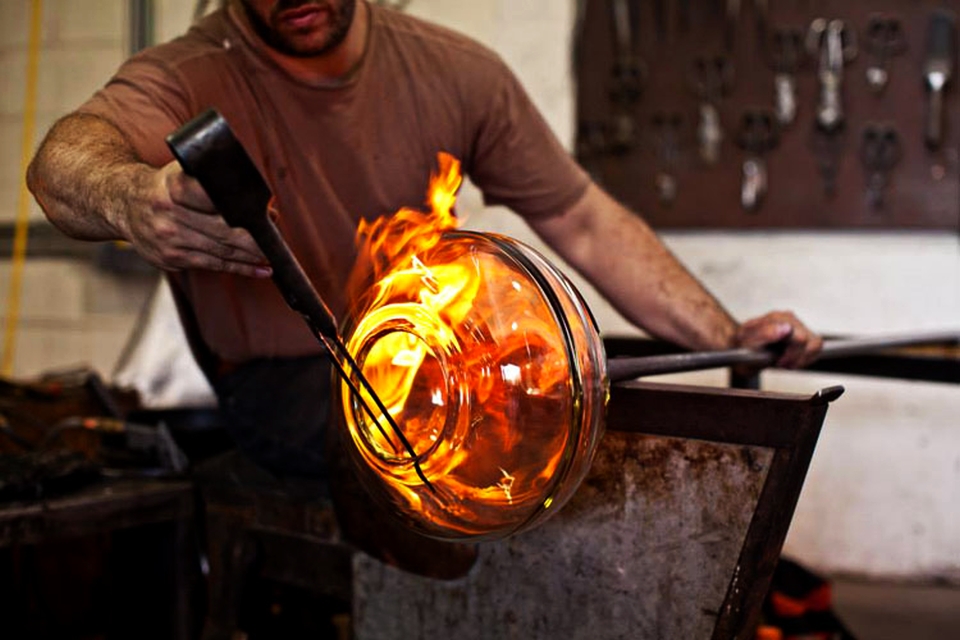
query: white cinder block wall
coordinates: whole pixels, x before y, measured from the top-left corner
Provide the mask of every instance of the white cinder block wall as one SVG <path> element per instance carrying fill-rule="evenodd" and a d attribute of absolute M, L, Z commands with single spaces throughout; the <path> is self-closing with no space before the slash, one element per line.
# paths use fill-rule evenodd
<path fill-rule="evenodd" d="M 831 384 L 844 384 L 848 392 L 831 408 L 787 543 L 787 552 L 821 570 L 911 580 L 960 579 L 960 387 L 829 375 L 770 373 L 764 377 L 766 388 L 807 393 Z M 960 326 L 960 245 L 956 234 L 898 233 L 671 233 L 664 236 L 668 244 L 738 317 L 744 318 L 775 308 L 793 308 L 814 328 L 830 333 L 869 334 Z M 573 0 L 489 0 L 475 4 L 449 0 L 413 0 L 407 11 L 468 33 L 498 51 L 514 69 L 563 141 L 572 142 L 574 108 L 568 62 Z M 83 47 L 91 59 L 46 87 L 62 101 L 47 106 L 46 122 L 75 104 L 105 78 L 122 53 L 123 0 L 47 0 L 48 49 Z M 15 99 L 22 61 L 27 0 L 0 1 L 0 155 L 0 219 L 9 219 L 15 201 L 16 161 L 9 149 L 18 148 L 19 102 Z M 77 265 L 36 266 L 30 289 L 49 290 L 56 279 L 63 291 L 36 304 L 46 309 L 71 306 L 66 314 L 77 323 L 69 353 L 97 350 L 107 371 L 122 337 L 121 327 L 133 317 L 129 314 L 107 314 L 117 325 L 106 334 L 88 328 L 88 309 L 100 297 L 101 286 L 91 287 L 91 270 Z M 475 191 L 466 190 L 460 202 L 471 226 L 506 232 L 538 245 L 520 221 L 502 210 L 484 210 Z M 190 18 L 192 0 L 159 0 L 157 22 L 161 39 L 177 34 Z M 633 330 L 583 283 L 578 281 L 605 332 L 621 333 Z M 23 350 L 31 355 L 18 360 L 18 372 L 55 364 L 56 352 Z M 713 372 L 683 376 L 683 380 L 715 384 L 723 379 Z M 44 73 L 58 73 L 50 58 L 45 56 Z"/>
<path fill-rule="evenodd" d="M 150 286 L 141 278 L 134 280 L 104 274 L 87 262 L 31 258 L 24 270 L 13 374 L 30 377 L 42 372 L 88 366 L 107 376 L 121 352 Z M 121 0 L 43 0 L 42 40 L 37 92 L 35 145 L 55 120 L 78 105 L 108 79 L 126 52 L 126 3 Z M 30 0 L 0 0 L 0 223 L 9 224 L 15 219 L 21 174 L 21 147 L 30 9 Z M 0 321 L 5 329 L 10 305 L 10 262 L 5 255 L 0 262 Z M 43 221 L 43 214 L 31 200 L 30 220 Z"/>

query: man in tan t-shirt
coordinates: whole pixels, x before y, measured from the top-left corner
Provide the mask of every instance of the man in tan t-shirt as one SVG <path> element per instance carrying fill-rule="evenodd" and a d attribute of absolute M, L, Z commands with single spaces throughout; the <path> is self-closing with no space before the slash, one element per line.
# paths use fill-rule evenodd
<path fill-rule="evenodd" d="M 91 240 L 126 239 L 149 262 L 166 271 L 182 303 L 181 312 L 201 364 L 212 381 L 240 445 L 274 470 L 314 473 L 324 468 L 322 438 L 329 375 L 318 344 L 269 282 L 270 268 L 247 232 L 226 226 L 199 185 L 183 173 L 164 144 L 165 135 L 211 106 L 223 114 L 276 194 L 282 231 L 320 293 L 337 314 L 344 310 L 344 285 L 354 259 L 353 239 L 357 223 L 421 202 L 439 150 L 455 155 L 489 204 L 505 204 L 522 216 L 539 236 L 601 291 L 625 317 L 654 335 L 695 350 L 787 343 L 780 366 L 801 367 L 817 354 L 822 342 L 789 312 L 775 312 L 739 325 L 666 249 L 642 219 L 600 190 L 565 152 L 499 56 L 461 35 L 361 0 L 233 0 L 182 37 L 136 55 L 86 104 L 54 125 L 29 169 L 29 185 L 51 221 L 68 235 Z"/>

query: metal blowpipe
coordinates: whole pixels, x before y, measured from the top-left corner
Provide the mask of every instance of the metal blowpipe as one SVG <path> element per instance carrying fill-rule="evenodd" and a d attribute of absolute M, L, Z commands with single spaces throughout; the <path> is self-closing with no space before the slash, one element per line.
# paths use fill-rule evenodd
<path fill-rule="evenodd" d="M 210 108 L 167 137 L 166 141 L 185 173 L 197 179 L 228 224 L 248 231 L 268 260 L 273 272 L 273 279 L 288 305 L 303 316 L 312 333 L 329 354 L 336 369 L 387 442 L 394 442 L 384 431 L 380 421 L 382 417 L 410 457 L 419 478 L 429 488 L 433 488 L 420 467 L 417 454 L 344 344 L 338 332 L 336 319 L 317 292 L 267 212 L 272 192 L 223 117 Z M 367 397 L 373 402 L 379 414 L 368 404 Z"/>
<path fill-rule="evenodd" d="M 741 365 L 763 367 L 774 364 L 781 354 L 774 349 L 758 350 L 742 348 L 730 350 L 684 353 L 641 357 L 622 357 L 609 359 L 607 370 L 611 382 L 625 381 L 639 377 Z M 939 344 L 960 344 L 960 331 L 941 331 L 865 338 L 826 340 L 818 359 L 824 359 L 869 354 L 885 349 L 898 347 Z"/>

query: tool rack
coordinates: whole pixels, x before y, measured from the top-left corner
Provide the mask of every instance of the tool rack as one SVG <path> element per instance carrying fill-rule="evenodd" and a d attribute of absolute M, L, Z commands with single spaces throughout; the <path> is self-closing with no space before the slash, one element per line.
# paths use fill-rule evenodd
<path fill-rule="evenodd" d="M 949 51 L 954 73 L 944 92 L 944 131 L 936 149 L 924 142 L 929 98 L 923 75 L 930 48 L 931 16 L 936 12 L 957 13 L 956 3 L 940 0 L 580 0 L 574 36 L 574 71 L 577 82 L 577 158 L 601 185 L 657 228 L 877 228 L 960 229 L 960 104 L 955 31 Z M 842 67 L 843 124 L 827 135 L 816 123 L 821 94 L 820 55 L 807 52 L 813 24 L 825 25 L 842 20 L 846 58 Z M 794 62 L 773 53 L 799 34 L 802 54 L 796 57 L 796 116 L 791 124 L 776 125 L 774 76 Z M 871 89 L 866 70 L 879 66 L 874 28 L 877 21 L 894 21 L 903 45 L 890 48 L 884 66 L 889 78 L 881 92 Z M 723 128 L 718 160 L 712 166 L 701 157 L 698 130 L 702 104 L 712 104 Z M 742 203 L 743 174 L 765 164 L 767 187 L 752 208 Z M 773 119 L 775 126 L 768 137 L 763 131 Z M 885 146 L 891 137 L 900 148 Z M 825 176 L 834 182 L 829 193 Z"/>

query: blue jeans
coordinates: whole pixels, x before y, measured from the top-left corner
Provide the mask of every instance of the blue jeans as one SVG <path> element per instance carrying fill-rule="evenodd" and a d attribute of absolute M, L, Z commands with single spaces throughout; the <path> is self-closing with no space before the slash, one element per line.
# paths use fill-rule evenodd
<path fill-rule="evenodd" d="M 325 356 L 281 359 L 261 359 L 247 362 L 216 380 L 213 386 L 218 397 L 226 428 L 239 450 L 259 465 L 277 476 L 294 476 L 327 480 L 330 474 L 327 452 L 331 401 L 331 363 Z"/>

